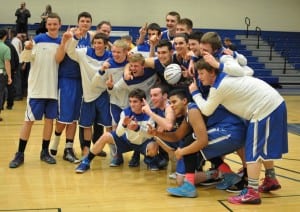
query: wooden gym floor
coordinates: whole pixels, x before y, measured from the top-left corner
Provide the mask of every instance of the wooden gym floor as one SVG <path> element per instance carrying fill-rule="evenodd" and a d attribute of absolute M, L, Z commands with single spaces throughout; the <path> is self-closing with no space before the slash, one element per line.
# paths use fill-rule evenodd
<path fill-rule="evenodd" d="M 227 202 L 227 198 L 230 194 L 225 191 L 217 190 L 213 187 L 197 187 L 199 196 L 195 198 L 178 198 L 170 196 L 166 193 L 166 188 L 176 186 L 175 181 L 167 178 L 171 170 L 148 171 L 142 161 L 140 168 L 131 168 L 127 166 L 131 153 L 125 154 L 125 162 L 123 166 L 115 168 L 109 168 L 109 157 L 104 158 L 96 157 L 92 164 L 91 170 L 84 174 L 75 174 L 74 170 L 76 166 L 62 159 L 64 144 L 63 136 L 59 149 L 56 165 L 49 165 L 40 161 L 39 157 L 41 146 L 42 122 L 36 122 L 33 128 L 30 139 L 25 152 L 25 164 L 16 169 L 9 169 L 8 164 L 13 157 L 18 145 L 19 132 L 23 122 L 26 100 L 15 102 L 14 110 L 4 110 L 1 115 L 5 121 L 0 122 L 0 211 L 61 211 L 65 212 L 78 211 L 88 212 L 95 211 L 205 211 L 294 211 L 300 208 L 300 136 L 289 132 L 289 153 L 281 160 L 276 163 L 276 170 L 282 189 L 270 194 L 262 194 L 262 205 L 233 205 Z M 285 96 L 288 108 L 288 123 L 300 123 L 299 107 L 300 103 L 300 96 Z M 240 162 L 235 154 L 230 154 L 226 160 L 236 171 L 241 167 Z M 75 150 L 79 156 L 78 138 L 75 142 Z M 262 169 L 261 178 L 265 175 Z M 109 151 L 107 146 L 104 150 Z"/>

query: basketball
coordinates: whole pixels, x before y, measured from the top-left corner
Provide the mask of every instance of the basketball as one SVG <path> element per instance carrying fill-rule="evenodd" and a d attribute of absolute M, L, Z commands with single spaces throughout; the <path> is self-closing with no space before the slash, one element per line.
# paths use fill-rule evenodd
<path fill-rule="evenodd" d="M 169 84 L 173 85 L 177 83 L 180 79 L 182 74 L 181 67 L 177 64 L 174 63 L 169 65 L 165 68 L 164 73 L 164 77 L 165 79 L 168 83 Z"/>

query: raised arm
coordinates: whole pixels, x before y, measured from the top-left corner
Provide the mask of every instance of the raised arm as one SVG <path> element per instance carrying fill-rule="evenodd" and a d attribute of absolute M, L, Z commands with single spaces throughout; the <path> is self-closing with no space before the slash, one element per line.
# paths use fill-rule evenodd
<path fill-rule="evenodd" d="M 194 81 L 189 85 L 189 90 L 191 94 L 193 99 L 203 115 L 208 116 L 212 114 L 220 104 L 221 98 L 218 94 L 217 90 L 213 87 L 210 88 L 209 95 L 206 101 L 205 99 L 204 99 L 197 86 L 195 78 L 194 77 Z"/>
<path fill-rule="evenodd" d="M 57 63 L 59 63 L 64 59 L 66 52 L 66 45 L 68 40 L 72 38 L 73 34 L 71 32 L 69 28 L 63 35 L 62 38 L 61 42 L 56 52 L 55 58 Z"/>
<path fill-rule="evenodd" d="M 140 33 L 138 40 L 136 41 L 136 45 L 138 45 L 142 44 L 145 40 L 145 39 L 147 32 L 147 28 L 148 24 L 146 22 L 145 25 L 140 28 L 139 31 L 139 35 Z"/>
<path fill-rule="evenodd" d="M 214 56 L 207 52 L 204 52 L 203 55 L 204 60 L 208 63 L 214 68 L 218 69 L 228 74 L 228 75 L 237 76 L 245 76 L 245 73 L 243 69 L 234 58 L 230 55 L 223 55 L 220 60 L 219 62 Z"/>
<path fill-rule="evenodd" d="M 33 52 L 33 48 L 35 48 L 35 43 L 32 39 L 32 37 L 30 40 L 25 42 L 24 45 L 24 49 L 21 53 L 20 58 L 21 56 L 21 61 L 24 62 L 31 62 L 33 60 L 34 56 L 32 53 Z"/>
<path fill-rule="evenodd" d="M 145 113 L 153 119 L 158 126 L 159 131 L 170 131 L 174 128 L 173 127 L 175 120 L 175 115 L 170 105 L 167 106 L 165 110 L 165 117 L 160 116 L 152 111 L 149 105 L 145 99 L 144 100 L 144 105 L 142 109 L 144 113 Z"/>

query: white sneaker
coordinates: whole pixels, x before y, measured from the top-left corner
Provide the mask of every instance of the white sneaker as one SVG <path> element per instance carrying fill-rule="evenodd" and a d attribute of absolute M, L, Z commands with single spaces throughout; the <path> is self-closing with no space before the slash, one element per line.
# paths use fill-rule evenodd
<path fill-rule="evenodd" d="M 174 173 L 169 174 L 169 178 L 172 179 L 176 179 L 177 175 L 176 172 L 172 172 Z"/>

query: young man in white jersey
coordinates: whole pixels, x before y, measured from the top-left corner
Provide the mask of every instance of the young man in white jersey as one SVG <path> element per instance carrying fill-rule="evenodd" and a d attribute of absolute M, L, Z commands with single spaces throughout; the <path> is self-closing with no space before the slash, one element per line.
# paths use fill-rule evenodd
<path fill-rule="evenodd" d="M 84 134 L 83 155 L 86 155 L 88 152 L 91 144 L 92 136 L 92 127 L 95 123 L 103 126 L 107 128 L 111 128 L 111 117 L 109 111 L 109 97 L 106 91 L 105 81 L 97 87 L 92 86 L 92 80 L 94 76 L 98 71 L 104 62 L 106 60 L 110 57 L 111 53 L 105 49 L 108 42 L 108 37 L 101 33 L 96 33 L 92 40 L 92 47 L 80 48 L 75 48 L 78 44 L 78 39 L 82 36 L 82 32 L 78 29 L 76 30 L 74 35 L 69 31 L 64 34 L 64 36 L 73 37 L 67 45 L 67 52 L 71 59 L 75 60 L 79 63 L 82 83 L 83 93 L 83 100 L 81 106 L 80 116 L 79 121 L 79 125 L 84 128 Z"/>
<path fill-rule="evenodd" d="M 58 33 L 61 25 L 61 19 L 57 14 L 53 13 L 48 16 L 46 21 L 47 33 L 38 35 L 32 40 L 25 43 L 25 49 L 22 53 L 22 60 L 26 62 L 31 62 L 31 67 L 28 80 L 28 95 L 27 108 L 25 114 L 25 121 L 21 130 L 18 150 L 14 158 L 9 165 L 10 168 L 16 168 L 24 163 L 24 153 L 30 134 L 32 126 L 35 120 L 42 120 L 44 116 L 44 125 L 42 146 L 42 150 L 40 154 L 40 159 L 49 164 L 55 164 L 56 160 L 50 156 L 48 149 L 51 137 L 53 126 L 53 119 L 57 118 L 58 80 L 58 62 L 55 57 L 58 46 L 59 47 L 61 40 Z"/>
<path fill-rule="evenodd" d="M 209 60 L 202 60 L 198 61 L 195 67 L 199 75 L 199 79 L 203 85 L 210 85 L 211 87 L 206 101 L 199 92 L 195 82 L 190 85 L 190 91 L 196 104 L 204 115 L 208 116 L 214 112 L 217 107 L 221 104 L 229 111 L 249 121 L 246 140 L 245 149 L 248 177 L 248 187 L 243 190 L 240 195 L 228 198 L 229 202 L 235 204 L 261 204 L 259 192 L 269 192 L 282 188 L 276 179 L 274 167 L 274 160 L 281 159 L 283 154 L 288 152 L 287 133 L 287 114 L 285 102 L 278 92 L 265 82 L 256 78 L 247 76 L 239 77 L 232 77 L 220 71 L 215 67 L 220 67 L 220 63 L 216 60 L 209 58 Z M 259 187 L 259 178 L 262 163 L 265 168 L 265 178 L 263 184 Z"/>
<path fill-rule="evenodd" d="M 104 148 L 105 144 L 110 144 L 116 146 L 114 154 L 121 154 L 130 151 L 135 150 L 145 155 L 153 156 L 157 153 L 158 149 L 152 137 L 147 134 L 148 125 L 153 125 L 153 121 L 149 117 L 149 116 L 143 113 L 142 109 L 143 105 L 143 101 L 146 97 L 145 92 L 140 89 L 133 89 L 129 94 L 129 104 L 130 106 L 122 110 L 121 117 L 116 129 L 115 131 L 109 132 L 104 133 L 98 140 L 90 151 L 88 155 L 84 158 L 76 169 L 76 173 L 83 173 L 90 169 L 90 163 L 99 152 Z"/>
<path fill-rule="evenodd" d="M 82 88 L 80 70 L 79 64 L 75 61 L 70 58 L 65 52 L 65 45 L 67 40 L 63 39 L 56 56 L 60 62 L 59 71 L 59 79 L 58 83 L 59 87 L 59 112 L 56 123 L 55 130 L 55 136 L 54 140 L 50 143 L 50 152 L 52 155 L 56 155 L 61 135 L 64 129 L 66 129 L 66 142 L 63 157 L 63 159 L 72 163 L 79 163 L 80 161 L 76 156 L 73 149 L 74 139 L 76 131 L 77 126 L 77 122 L 79 118 L 82 99 Z M 81 31 L 83 36 L 79 39 L 78 43 L 77 48 L 83 48 L 91 45 L 91 41 L 92 39 L 91 35 L 88 31 L 92 24 L 92 17 L 90 13 L 86 12 L 81 12 L 78 16 L 77 20 L 78 24 L 78 29 Z"/>
<path fill-rule="evenodd" d="M 113 42 L 111 50 L 111 55 L 105 63 L 100 67 L 96 73 L 93 78 L 93 84 L 97 86 L 102 86 L 104 80 L 104 85 L 111 77 L 114 82 L 119 81 L 123 77 L 124 67 L 128 63 L 127 59 L 128 51 L 128 45 L 126 41 L 120 39 Z M 124 104 L 124 97 L 128 94 L 126 90 L 122 90 L 117 93 L 110 94 L 109 99 L 110 114 L 112 118 L 112 126 L 114 130 L 120 118 L 120 114 L 122 111 Z M 123 163 L 123 159 L 121 155 L 116 155 L 112 160 L 110 165 L 113 167 L 118 166 Z M 115 152 L 112 149 L 111 152 Z M 112 147 L 114 146 L 109 146 Z"/>

